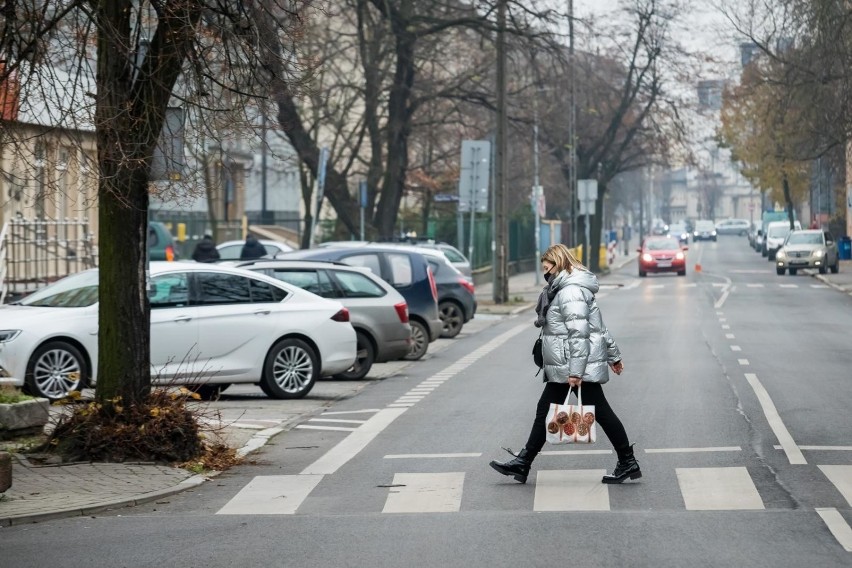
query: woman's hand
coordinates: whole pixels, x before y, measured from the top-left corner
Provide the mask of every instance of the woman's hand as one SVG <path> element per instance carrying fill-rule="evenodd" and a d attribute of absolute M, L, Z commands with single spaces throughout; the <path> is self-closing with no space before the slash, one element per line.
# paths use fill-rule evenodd
<path fill-rule="evenodd" d="M 574 376 L 569 376 L 568 380 L 568 384 L 572 387 L 574 387 L 579 386 L 582 382 L 582 378 Z"/>
<path fill-rule="evenodd" d="M 623 362 L 619 360 L 618 362 L 610 364 L 610 367 L 615 374 L 616 372 L 616 375 L 620 375 L 623 371 L 624 367 Z"/>

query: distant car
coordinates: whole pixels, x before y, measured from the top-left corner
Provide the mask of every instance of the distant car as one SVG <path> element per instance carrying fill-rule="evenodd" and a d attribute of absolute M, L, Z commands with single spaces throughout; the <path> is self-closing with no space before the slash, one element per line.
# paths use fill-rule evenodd
<path fill-rule="evenodd" d="M 798 230 L 790 233 L 782 246 L 775 255 L 776 274 L 783 275 L 788 269 L 790 275 L 796 275 L 798 268 L 817 268 L 821 274 L 825 274 L 829 268 L 833 274 L 839 272 L 839 258 L 837 244 L 830 232 L 819 230 Z"/>
<path fill-rule="evenodd" d="M 770 261 L 775 259 L 776 253 L 782 245 L 791 231 L 790 225 L 789 221 L 774 221 L 768 223 L 764 237 L 762 255 L 768 258 Z M 794 221 L 794 230 L 801 230 L 801 226 L 799 221 Z"/>
<path fill-rule="evenodd" d="M 375 242 L 365 241 L 328 241 L 317 245 L 321 248 L 329 248 L 358 247 L 370 244 L 412 246 L 439 250 L 443 252 L 452 265 L 456 267 L 462 274 L 472 280 L 472 268 L 469 261 L 462 252 L 450 244 L 442 242 L 435 242 L 431 240 L 421 240 L 414 239 L 388 242 L 380 241 Z"/>
<path fill-rule="evenodd" d="M 706 240 L 711 240 L 715 242 L 717 241 L 717 233 L 715 225 L 711 220 L 699 220 L 696 221 L 693 233 L 693 240 L 694 242 Z"/>
<path fill-rule="evenodd" d="M 305 397 L 319 377 L 344 372 L 352 366 L 356 356 L 356 334 L 349 321 L 349 311 L 338 301 L 328 300 L 266 276 L 230 267 L 209 264 L 153 262 L 150 266 L 149 302 L 151 307 L 150 358 L 154 385 L 186 385 L 207 398 L 215 397 L 232 383 L 258 384 L 269 397 L 282 399 Z M 31 393 L 54 401 L 97 381 L 99 270 L 91 269 L 59 280 L 12 305 L 0 306 L 0 376 Z"/>
<path fill-rule="evenodd" d="M 274 260 L 259 259 L 250 261 L 239 261 L 235 266 L 262 273 L 325 298 L 339 300 L 350 312 L 350 320 L 357 336 L 357 356 L 353 367 L 337 375 L 336 378 L 349 379 L 361 379 L 368 374 L 373 364 L 401 359 L 409 352 L 411 332 L 407 302 L 402 295 L 386 282 L 366 268 L 351 266 L 340 263 L 278 259 Z"/>
<path fill-rule="evenodd" d="M 173 237 L 166 225 L 161 222 L 152 221 L 148 223 L 148 236 L 147 243 L 150 261 L 174 261 L 179 259 L 179 255 L 175 247 L 175 242 Z"/>
<path fill-rule="evenodd" d="M 438 339 L 443 329 L 443 324 L 438 311 L 438 293 L 434 274 L 426 259 L 421 253 L 398 247 L 375 245 L 337 247 L 331 246 L 314 249 L 295 251 L 278 255 L 278 259 L 290 259 L 335 261 L 368 268 L 391 285 L 402 294 L 408 304 L 411 330 L 411 348 L 405 359 L 416 360 L 422 358 L 427 352 L 429 343 Z"/>
<path fill-rule="evenodd" d="M 412 248 L 425 256 L 435 276 L 438 294 L 438 308 L 443 327 L 440 337 L 445 338 L 454 338 L 460 333 L 464 324 L 473 319 L 477 308 L 474 283 L 452 264 L 446 254 L 441 250 L 417 246 Z"/>
<path fill-rule="evenodd" d="M 651 235 L 658 236 L 664 236 L 668 234 L 669 228 L 667 224 L 661 219 L 655 219 L 652 224 Z"/>
<path fill-rule="evenodd" d="M 749 228 L 747 232 L 747 236 L 749 244 L 749 246 L 758 251 L 756 243 L 758 235 L 761 225 L 759 221 L 757 222 L 752 222 L 749 224 Z"/>
<path fill-rule="evenodd" d="M 652 236 L 645 239 L 642 246 L 636 250 L 639 252 L 638 263 L 638 273 L 640 277 L 646 277 L 648 273 L 675 272 L 680 276 L 686 276 L 686 253 L 687 247 L 681 245 L 677 238 L 661 236 Z"/>
<path fill-rule="evenodd" d="M 668 236 L 678 239 L 681 244 L 688 244 L 689 240 L 689 232 L 688 228 L 686 224 L 682 222 L 677 222 L 670 224 L 669 229 Z"/>
<path fill-rule="evenodd" d="M 744 236 L 748 233 L 750 226 L 750 222 L 745 219 L 726 219 L 715 224 L 717 235 L 733 235 Z"/>
<path fill-rule="evenodd" d="M 219 244 L 216 248 L 220 255 L 220 260 L 240 260 L 241 251 L 245 243 L 245 240 L 233 240 Z M 260 244 L 266 249 L 269 258 L 274 258 L 277 254 L 290 252 L 295 249 L 282 242 L 268 239 L 259 239 Z"/>

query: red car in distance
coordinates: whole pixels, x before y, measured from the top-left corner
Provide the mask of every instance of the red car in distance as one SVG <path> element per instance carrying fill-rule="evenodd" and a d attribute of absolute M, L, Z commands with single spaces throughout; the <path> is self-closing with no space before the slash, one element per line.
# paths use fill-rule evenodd
<path fill-rule="evenodd" d="M 652 236 L 646 238 L 641 248 L 636 249 L 639 253 L 638 262 L 638 273 L 640 277 L 646 277 L 648 273 L 675 272 L 680 276 L 686 276 L 686 254 L 687 246 L 682 246 L 676 237 Z"/>

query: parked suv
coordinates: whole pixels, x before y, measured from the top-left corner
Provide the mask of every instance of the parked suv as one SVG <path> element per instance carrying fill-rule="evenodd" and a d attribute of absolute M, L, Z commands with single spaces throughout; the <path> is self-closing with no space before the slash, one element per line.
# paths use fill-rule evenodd
<path fill-rule="evenodd" d="M 825 274 L 829 267 L 832 273 L 839 272 L 839 256 L 836 242 L 830 232 L 818 230 L 798 230 L 790 233 L 787 237 L 784 244 L 775 255 L 777 275 L 783 275 L 787 269 L 791 275 L 795 275 L 800 268 L 817 268 L 821 274 Z"/>
<path fill-rule="evenodd" d="M 415 360 L 422 358 L 428 350 L 428 344 L 439 337 L 443 328 L 443 324 L 439 316 L 437 287 L 432 269 L 424 256 L 418 252 L 399 247 L 374 245 L 368 245 L 360 247 L 336 248 L 332 247 L 295 251 L 277 255 L 276 259 L 287 259 L 337 261 L 350 265 L 368 268 L 374 273 L 393 286 L 405 299 L 408 305 L 411 330 L 411 349 L 404 359 Z"/>
<path fill-rule="evenodd" d="M 335 376 L 344 379 L 361 379 L 368 374 L 373 364 L 405 358 L 409 351 L 411 333 L 407 303 L 401 294 L 390 285 L 368 269 L 339 263 L 312 261 L 259 259 L 233 263 L 238 267 L 261 273 L 326 298 L 339 301 L 349 310 L 351 323 L 356 332 L 357 342 L 357 357 L 353 367 Z"/>
<path fill-rule="evenodd" d="M 178 260 L 179 256 L 176 250 L 174 239 L 167 227 L 162 222 L 152 221 L 148 223 L 148 235 L 147 244 L 149 252 L 149 259 L 152 261 L 171 261 Z"/>
<path fill-rule="evenodd" d="M 401 245 L 389 245 L 416 251 L 422 254 L 427 259 L 434 275 L 437 287 L 439 314 L 444 326 L 440 337 L 445 338 L 454 338 L 459 334 L 464 324 L 473 319 L 477 308 L 474 285 L 471 280 L 458 270 L 442 250 L 436 248 L 417 246 Z"/>

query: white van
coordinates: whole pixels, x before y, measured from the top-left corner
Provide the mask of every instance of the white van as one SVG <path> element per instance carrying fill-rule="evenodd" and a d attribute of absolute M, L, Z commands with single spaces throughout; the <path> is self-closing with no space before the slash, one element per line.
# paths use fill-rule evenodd
<path fill-rule="evenodd" d="M 765 249 L 767 253 L 767 257 L 770 261 L 775 260 L 776 254 L 791 231 L 789 221 L 775 221 L 768 223 L 765 236 Z M 794 226 L 795 230 L 801 230 L 801 225 L 799 221 L 794 221 Z"/>

